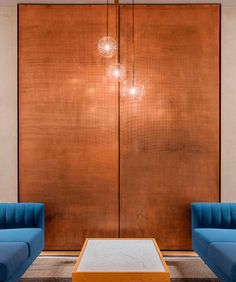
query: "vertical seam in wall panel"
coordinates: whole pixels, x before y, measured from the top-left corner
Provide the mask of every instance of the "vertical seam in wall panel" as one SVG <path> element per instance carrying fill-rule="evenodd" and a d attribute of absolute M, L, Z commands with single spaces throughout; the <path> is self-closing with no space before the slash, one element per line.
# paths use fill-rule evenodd
<path fill-rule="evenodd" d="M 219 202 L 221 202 L 221 166 L 221 12 L 222 12 L 221 8 L 221 4 L 219 4 Z"/>
<path fill-rule="evenodd" d="M 118 236 L 120 239 L 121 231 L 120 233 L 121 221 L 120 223 L 121 217 L 121 184 L 120 186 L 121 181 L 120 176 L 121 178 L 120 167 L 120 82 L 118 82 Z M 118 9 L 117 14 L 117 28 L 118 50 L 118 63 L 120 63 L 120 7 L 117 3 L 118 7 L 115 7 Z"/>
<path fill-rule="evenodd" d="M 19 167 L 20 158 L 19 154 L 20 154 L 19 142 L 20 137 L 19 136 L 19 126 L 20 128 L 19 119 L 20 121 L 19 116 L 19 95 L 19 3 L 17 6 L 17 202 L 19 202 L 20 194 L 19 196 L 20 191 L 18 190 L 20 189 L 19 184 L 20 183 L 19 176 Z"/>

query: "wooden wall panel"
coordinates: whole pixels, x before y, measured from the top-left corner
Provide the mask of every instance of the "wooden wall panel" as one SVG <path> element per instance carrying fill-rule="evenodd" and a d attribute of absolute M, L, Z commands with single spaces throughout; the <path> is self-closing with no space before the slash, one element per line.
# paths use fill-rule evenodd
<path fill-rule="evenodd" d="M 118 165 L 117 154 L 118 114 L 117 85 L 107 79 L 105 72 L 108 63 L 112 62 L 116 58 L 108 60 L 100 58 L 97 53 L 97 41 L 106 34 L 106 6 L 98 5 L 19 5 L 19 102 L 19 201 L 45 202 L 46 206 L 46 250 L 73 250 L 80 249 L 85 237 L 116 237 L 118 233 Z M 110 7 L 110 14 L 109 25 L 111 34 L 115 35 L 115 7 Z"/>
<path fill-rule="evenodd" d="M 219 195 L 219 41 L 220 9 L 219 5 L 138 5 L 135 9 L 135 43 L 136 77 L 144 82 L 145 88 L 145 96 L 142 101 L 134 102 L 121 96 L 120 134 L 121 174 L 121 237 L 155 237 L 161 249 L 191 249 L 190 230 L 190 203 L 196 201 L 219 201 Z M 121 62 L 131 68 L 132 34 L 132 11 L 131 6 L 122 6 L 120 15 L 121 23 L 120 33 L 121 37 Z"/>

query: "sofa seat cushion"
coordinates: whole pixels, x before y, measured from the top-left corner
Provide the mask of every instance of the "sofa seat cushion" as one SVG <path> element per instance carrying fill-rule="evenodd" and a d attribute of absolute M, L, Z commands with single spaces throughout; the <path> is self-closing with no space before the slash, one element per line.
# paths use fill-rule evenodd
<path fill-rule="evenodd" d="M 29 250 L 29 256 L 36 253 L 43 248 L 44 242 L 44 233 L 43 229 L 39 228 L 17 228 L 15 229 L 0 229 L 0 242 L 22 242 L 27 243 Z"/>
<path fill-rule="evenodd" d="M 218 242 L 236 242 L 236 229 L 227 229 L 207 228 L 197 228 L 192 231 L 193 247 L 197 245 L 198 250 L 196 250 L 202 254 L 200 255 L 208 256 L 208 248 L 211 243 Z"/>
<path fill-rule="evenodd" d="M 218 242 L 216 243 L 211 243 L 209 246 L 208 251 L 208 255 L 209 257 L 216 266 L 227 276 L 232 280 L 236 280 L 236 241 L 235 243 L 227 242 Z"/>
<path fill-rule="evenodd" d="M 23 242 L 0 242 L 0 281 L 4 281 L 9 279 L 11 275 L 13 275 L 17 270 L 27 259 L 29 255 L 29 249 L 27 244 Z"/>

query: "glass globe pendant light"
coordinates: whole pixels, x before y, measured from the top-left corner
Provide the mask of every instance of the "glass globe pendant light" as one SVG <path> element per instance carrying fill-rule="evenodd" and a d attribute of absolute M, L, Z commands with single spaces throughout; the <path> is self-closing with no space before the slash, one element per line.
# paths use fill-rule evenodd
<path fill-rule="evenodd" d="M 144 86 L 141 81 L 135 80 L 127 80 L 126 82 L 125 80 L 122 86 L 121 92 L 123 96 L 128 97 L 133 100 L 142 100 L 145 93 L 144 90 Z"/>
<path fill-rule="evenodd" d="M 107 69 L 107 74 L 110 79 L 116 80 L 120 82 L 121 82 L 125 79 L 126 75 L 126 71 L 124 65 L 120 63 L 115 63 L 110 65 L 109 65 Z"/>
<path fill-rule="evenodd" d="M 117 44 L 115 39 L 109 36 L 108 31 L 108 27 L 109 27 L 108 23 L 109 19 L 109 9 L 108 0 L 107 0 L 106 9 L 107 7 L 106 14 L 106 18 L 107 16 L 106 23 L 106 36 L 102 37 L 98 42 L 98 47 L 97 45 L 98 51 L 98 52 L 102 57 L 109 58 L 113 57 L 116 54 L 117 50 Z"/>
<path fill-rule="evenodd" d="M 116 54 L 117 50 L 117 45 L 115 39 L 109 36 L 103 36 L 98 42 L 98 51 L 101 56 L 106 58 L 110 58 L 114 56 Z"/>
<path fill-rule="evenodd" d="M 145 95 L 144 86 L 140 80 L 135 79 L 135 54 L 134 41 L 135 25 L 134 20 L 135 22 L 134 11 L 134 0 L 133 0 L 132 7 L 132 17 L 133 21 L 132 40 L 132 79 L 130 80 L 124 81 L 122 85 L 121 86 L 121 94 L 126 97 L 128 97 L 134 100 L 142 100 L 143 96 Z"/>

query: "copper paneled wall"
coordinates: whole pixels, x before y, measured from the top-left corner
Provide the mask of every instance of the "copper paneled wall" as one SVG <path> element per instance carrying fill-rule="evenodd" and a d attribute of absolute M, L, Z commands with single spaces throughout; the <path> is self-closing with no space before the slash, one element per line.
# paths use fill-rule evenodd
<path fill-rule="evenodd" d="M 117 151 L 118 145 L 117 112 L 118 106 L 117 87 L 106 78 L 105 71 L 108 61 L 100 59 L 97 55 L 97 40 L 106 34 L 106 6 L 77 5 L 19 5 L 19 97 L 20 101 L 19 120 L 20 125 L 19 146 L 19 201 L 45 202 L 46 206 L 46 249 L 63 250 L 80 249 L 85 237 L 116 237 L 118 233 L 118 168 Z M 110 33 L 115 34 L 115 7 L 110 9 Z"/>
<path fill-rule="evenodd" d="M 219 201 L 219 20 L 220 14 L 219 5 L 140 5 L 135 8 L 135 43 L 136 77 L 144 82 L 146 95 L 141 102 L 133 102 L 126 98 L 121 99 L 120 119 L 121 185 L 121 237 L 155 237 L 162 249 L 191 249 L 190 232 L 190 203 L 196 201 Z M 122 6 L 120 15 L 121 23 L 121 61 L 126 65 L 131 65 L 132 29 L 132 10 L 130 6 Z"/>
<path fill-rule="evenodd" d="M 219 55 L 220 5 L 136 5 L 135 10 L 135 73 L 145 86 L 145 95 L 141 102 L 120 96 L 117 83 L 109 80 L 106 75 L 106 67 L 118 58 L 103 59 L 97 55 L 97 41 L 106 34 L 106 5 L 19 5 L 19 201 L 45 202 L 46 206 L 46 250 L 80 250 L 85 237 L 134 237 L 155 237 L 162 249 L 191 249 L 190 234 L 190 203 L 194 201 L 219 201 Z M 128 79 L 131 75 L 132 39 L 132 6 L 120 5 L 120 59 L 128 69 Z M 116 31 L 115 6 L 109 5 L 109 32 L 114 38 Z"/>

